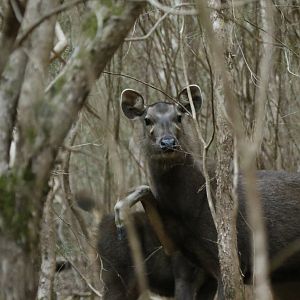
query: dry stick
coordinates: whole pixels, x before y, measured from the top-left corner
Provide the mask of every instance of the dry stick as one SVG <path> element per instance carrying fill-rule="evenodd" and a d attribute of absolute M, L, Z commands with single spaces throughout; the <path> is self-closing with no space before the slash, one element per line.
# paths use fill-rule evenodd
<path fill-rule="evenodd" d="M 292 49 L 282 41 L 273 33 L 268 32 L 263 28 L 253 23 L 249 20 L 244 18 L 244 21 L 251 25 L 252 26 L 258 29 L 264 34 L 264 33 L 269 36 L 270 41 L 267 43 L 269 43 L 274 46 L 277 44 L 273 44 L 272 39 L 273 39 L 286 49 L 287 49 L 291 52 L 298 58 L 300 58 L 300 55 Z M 262 42 L 264 43 L 264 41 L 262 38 Z"/>
<path fill-rule="evenodd" d="M 299 253 L 300 249 L 300 239 L 294 241 L 281 251 L 272 259 L 270 269 L 271 271 L 275 271 L 276 269 L 280 267 L 284 264 L 286 260 L 293 256 L 294 254 Z"/>
<path fill-rule="evenodd" d="M 130 41 L 130 42 L 134 41 L 138 41 L 145 40 L 151 36 L 151 35 L 163 20 L 170 14 L 174 11 L 174 9 L 184 6 L 188 6 L 193 5 L 195 4 L 183 3 L 181 4 L 175 5 L 175 6 L 169 9 L 169 11 L 166 11 L 162 17 L 158 19 L 158 20 L 148 32 L 146 35 L 140 37 L 136 37 L 126 38 L 125 41 Z"/>
<path fill-rule="evenodd" d="M 254 248 L 254 256 L 255 292 L 257 299 L 272 299 L 268 280 L 269 266 L 267 254 L 267 249 L 264 224 L 263 219 L 263 213 L 259 195 L 256 183 L 256 169 L 255 165 L 256 153 L 260 149 L 263 138 L 263 129 L 264 123 L 265 105 L 267 96 L 266 91 L 268 84 L 272 63 L 271 58 L 272 60 L 273 47 L 270 42 L 271 42 L 274 30 L 272 5 L 271 1 L 261 0 L 261 15 L 264 31 L 262 31 L 262 39 L 264 42 L 262 51 L 263 51 L 260 67 L 260 81 L 256 105 L 256 116 L 255 129 L 253 135 L 253 139 L 252 148 L 250 145 L 246 145 L 247 151 L 242 150 L 245 154 L 243 158 L 245 166 L 244 168 L 245 178 L 245 187 L 248 198 L 248 208 L 250 223 L 254 231 L 256 231 L 253 238 Z"/>
<path fill-rule="evenodd" d="M 69 166 L 71 154 L 72 151 L 67 150 L 66 153 L 62 168 L 63 168 L 63 188 L 65 196 L 65 198 L 69 207 L 77 220 L 84 235 L 88 240 L 89 236 L 86 225 L 84 219 L 79 210 L 73 203 L 72 194 L 70 187 L 69 174 Z M 72 130 L 69 139 L 70 137 L 70 146 L 72 146 L 73 145 L 77 134 L 77 130 L 79 122 L 78 120 L 75 126 Z"/>
<path fill-rule="evenodd" d="M 133 159 L 137 165 L 144 174 L 146 174 L 145 168 L 142 165 L 129 148 L 129 147 L 126 142 L 122 142 L 122 146 L 125 148 L 128 153 Z M 88 113 L 92 114 L 92 115 L 100 121 L 104 121 L 103 120 L 96 111 L 94 107 L 88 103 L 85 103 L 84 106 Z M 72 151 L 77 152 L 82 154 L 87 155 L 94 158 L 94 159 L 99 160 L 99 158 L 97 158 L 93 155 L 92 154 L 81 150 L 77 151 L 73 148 L 68 148 Z M 107 132 L 108 132 L 112 135 L 113 133 L 110 128 L 106 128 Z"/>
<path fill-rule="evenodd" d="M 130 42 L 134 41 L 138 41 L 145 40 L 151 36 L 151 35 L 163 20 L 167 17 L 169 13 L 167 11 L 154 25 L 148 32 L 146 35 L 140 37 L 136 37 L 126 38 L 125 40 L 126 42 L 130 41 Z"/>
<path fill-rule="evenodd" d="M 205 179 L 207 198 L 208 198 L 208 202 L 215 227 L 217 228 L 217 222 L 216 213 L 212 196 L 210 181 L 210 180 L 207 168 L 206 160 L 207 152 L 212 140 L 207 144 L 204 139 L 201 132 L 200 127 L 198 123 L 195 108 L 193 102 L 189 85 L 188 80 L 184 55 L 183 46 L 183 37 L 184 25 L 184 21 L 183 19 L 182 29 L 181 27 L 180 34 L 180 48 L 181 56 L 183 67 L 184 75 L 187 87 L 189 103 L 191 107 L 192 111 L 192 116 L 193 120 L 197 133 L 198 137 L 203 145 L 204 150 L 203 155 L 203 171 Z"/>
<path fill-rule="evenodd" d="M 189 113 L 183 105 L 176 99 L 172 97 L 165 92 L 161 89 L 158 88 L 151 84 L 147 83 L 143 81 L 133 77 L 129 75 L 118 73 L 111 72 L 107 71 L 103 71 L 102 73 L 110 75 L 122 76 L 126 78 L 132 79 L 143 84 L 148 86 L 160 92 L 166 96 L 171 100 L 177 104 L 178 105 L 179 105 L 184 109 L 185 109 L 188 114 L 190 114 Z M 52 85 L 51 82 L 47 89 L 48 90 L 51 85 Z"/>
<path fill-rule="evenodd" d="M 155 7 L 166 13 L 176 15 L 189 16 L 198 15 L 198 11 L 196 9 L 184 10 L 177 10 L 177 8 L 184 6 L 194 6 L 197 4 L 193 3 L 183 3 L 179 5 L 172 7 L 167 6 L 162 4 L 156 0 L 148 0 L 149 3 Z M 255 2 L 258 0 L 240 0 L 242 1 L 235 0 L 234 5 L 235 6 L 242 6 L 246 4 Z M 219 7 L 209 6 L 206 7 L 208 8 L 218 10 L 232 7 L 233 5 L 228 4 L 226 3 L 222 3 Z"/>
<path fill-rule="evenodd" d="M 79 275 L 93 293 L 94 294 L 102 299 L 102 294 L 95 288 L 90 284 L 88 280 L 80 271 L 72 261 L 61 252 L 59 253 L 70 263 L 72 267 Z"/>
<path fill-rule="evenodd" d="M 78 236 L 85 238 L 84 234 L 82 233 L 75 232 L 71 223 L 70 223 L 63 218 L 63 213 L 59 214 L 52 208 L 53 213 L 55 214 L 57 218 L 61 220 L 64 225 L 66 225 L 76 239 L 79 248 L 80 244 L 80 242 Z M 61 232 L 59 232 L 58 235 L 60 238 L 60 240 L 64 241 L 64 239 Z M 95 248 L 94 245 L 91 244 L 89 240 L 86 240 L 89 246 Z M 58 229 L 61 231 L 62 231 L 62 229 Z"/>
<path fill-rule="evenodd" d="M 82 231 L 85 241 L 87 241 L 85 247 L 84 247 L 88 257 L 89 261 L 94 261 L 94 258 L 98 256 L 95 247 L 91 245 L 89 241 L 91 236 L 87 230 L 87 226 L 85 221 L 78 207 L 74 205 L 73 198 L 70 186 L 69 175 L 69 167 L 70 159 L 72 151 L 67 150 L 63 164 L 63 183 L 65 198 L 71 211 L 75 217 Z M 74 144 L 78 130 L 78 127 L 80 122 L 81 116 L 80 116 L 75 125 L 72 129 L 69 138 L 69 148 Z M 92 264 L 90 267 L 91 276 L 91 280 L 95 285 L 97 282 L 96 280 L 98 271 L 97 264 Z M 92 290 L 93 287 L 89 285 Z"/>
<path fill-rule="evenodd" d="M 69 152 L 70 153 L 76 153 L 84 155 L 91 158 L 96 161 L 98 162 L 102 162 L 101 157 L 99 157 L 93 154 L 83 150 L 79 149 L 77 148 L 79 147 L 74 148 L 67 146 L 63 146 L 63 149 Z M 67 174 L 66 172 L 65 174 Z"/>
<path fill-rule="evenodd" d="M 136 276 L 137 274 L 139 288 L 141 295 L 142 299 L 150 299 L 150 298 L 147 292 L 148 290 L 148 283 L 147 279 L 145 275 L 146 274 L 145 265 L 143 259 L 142 250 L 140 242 L 138 238 L 137 232 L 132 219 L 130 213 L 128 209 L 125 209 L 124 211 L 126 230 L 127 228 L 127 234 L 130 247 L 132 254 L 135 270 Z"/>
<path fill-rule="evenodd" d="M 197 10 L 193 9 L 189 10 L 182 10 L 178 11 L 177 8 L 177 6 L 173 7 L 166 6 L 155 0 L 148 0 L 149 3 L 155 7 L 167 13 L 178 15 L 196 15 L 198 14 Z M 179 6 L 193 6 L 196 4 L 190 3 L 192 4 L 186 3 Z"/>
<path fill-rule="evenodd" d="M 90 241 L 94 240 L 93 231 L 87 232 L 87 226 L 85 221 L 81 213 L 81 211 L 78 207 L 74 205 L 73 200 L 72 202 L 73 206 L 69 204 L 72 212 L 75 216 L 79 224 L 85 239 L 85 243 L 87 246 L 86 250 L 88 254 L 89 261 L 92 262 L 99 257 L 95 245 Z M 76 136 L 81 119 L 81 114 L 76 124 L 71 133 L 69 145 L 71 146 L 74 144 Z M 98 286 L 96 279 L 99 272 L 97 264 L 91 263 L 90 272 L 91 270 L 92 277 L 95 285 Z M 93 217 L 95 222 L 100 221 L 95 209 L 93 212 Z M 67 156 L 66 161 L 70 161 L 70 156 L 73 151 L 73 149 L 69 147 L 70 149 Z M 68 176 L 69 167 L 67 170 L 63 170 L 66 175 L 64 176 L 65 180 L 67 177 L 69 182 L 69 174 Z M 68 192 L 71 193 L 70 187 L 70 183 L 66 181 L 67 185 Z M 93 156 L 93 159 L 98 159 L 97 157 Z M 101 277 L 99 282 L 102 282 Z M 100 264 L 102 264 L 101 259 L 100 260 Z M 87 154 L 84 151 L 83 154 Z"/>
<path fill-rule="evenodd" d="M 118 73 L 107 71 L 103 71 L 102 73 L 110 75 L 119 76 L 120 76 L 131 79 L 143 84 L 152 88 L 160 92 L 170 99 L 171 100 L 175 102 L 176 102 L 176 99 L 175 99 L 169 95 L 161 89 L 158 88 L 151 84 L 136 78 L 132 76 L 126 74 Z"/>
<path fill-rule="evenodd" d="M 86 253 L 89 260 L 89 262 L 93 262 L 98 255 L 97 255 L 95 247 L 91 244 L 90 239 L 90 235 L 87 230 L 87 226 L 83 217 L 80 211 L 77 206 L 74 206 L 73 199 L 70 187 L 69 176 L 69 164 L 71 153 L 72 151 L 68 150 L 65 155 L 63 166 L 63 185 L 65 194 L 65 198 L 67 201 L 67 205 L 70 209 L 73 215 L 77 221 L 81 229 L 82 233 L 80 233 L 78 237 L 70 224 L 66 223 L 75 237 L 80 248 Z M 91 274 L 92 281 L 96 286 L 97 281 L 94 279 L 98 277 L 96 274 L 98 274 L 97 264 L 91 263 L 89 269 Z M 70 139 L 69 144 L 73 145 L 75 140 L 79 123 L 79 119 L 76 124 L 71 131 L 69 138 Z M 84 241 L 84 244 L 81 239 L 82 237 Z M 69 149 L 66 146 L 65 149 Z M 83 250 L 82 248 L 83 244 L 84 245 Z"/>
<path fill-rule="evenodd" d="M 141 198 L 141 202 L 146 213 L 148 219 L 161 244 L 163 247 L 164 251 L 167 255 L 171 255 L 175 253 L 176 249 L 175 245 L 166 232 L 163 225 L 161 218 L 153 204 L 153 195 L 147 195 L 145 197 Z"/>
<path fill-rule="evenodd" d="M 204 42 L 203 37 L 202 37 L 204 49 L 208 66 L 209 68 L 210 79 L 211 87 L 211 100 L 212 118 L 213 130 L 210 141 L 207 144 L 205 148 L 205 149 L 207 152 L 214 139 L 215 135 L 215 128 L 216 122 L 215 118 L 214 99 L 214 77 L 211 64 L 209 58 L 208 54 L 207 49 Z"/>
<path fill-rule="evenodd" d="M 128 143 L 123 142 L 122 145 L 133 159 L 137 165 L 142 171 L 145 175 L 146 173 L 146 172 L 144 168 L 132 152 L 127 144 Z M 96 112 L 94 107 L 87 103 L 86 102 L 84 106 L 88 112 L 98 119 L 98 120 L 103 121 L 102 119 L 97 112 Z M 93 157 L 90 153 L 85 152 L 81 151 L 77 151 L 79 152 L 86 155 Z M 110 134 L 114 134 L 113 133 L 109 127 L 107 127 L 106 129 Z M 72 151 L 77 152 L 73 146 Z M 99 160 L 99 158 L 96 159 Z"/>

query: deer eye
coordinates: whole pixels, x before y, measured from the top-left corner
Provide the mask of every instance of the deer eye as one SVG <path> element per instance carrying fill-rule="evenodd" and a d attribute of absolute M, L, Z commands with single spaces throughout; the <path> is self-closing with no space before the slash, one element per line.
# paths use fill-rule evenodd
<path fill-rule="evenodd" d="M 146 126 L 152 125 L 153 124 L 151 120 L 149 118 L 145 117 L 144 121 Z"/>
<path fill-rule="evenodd" d="M 182 119 L 182 117 L 183 116 L 179 115 L 177 117 L 177 122 L 180 123 L 181 123 Z"/>

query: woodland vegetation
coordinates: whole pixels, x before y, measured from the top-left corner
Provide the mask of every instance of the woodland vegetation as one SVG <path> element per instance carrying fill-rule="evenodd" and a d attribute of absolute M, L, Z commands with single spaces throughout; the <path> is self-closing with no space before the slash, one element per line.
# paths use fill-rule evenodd
<path fill-rule="evenodd" d="M 201 86 L 203 105 L 198 119 L 199 135 L 194 138 L 202 140 L 201 160 L 203 155 L 218 162 L 217 177 L 218 183 L 216 217 L 220 246 L 220 257 L 227 289 L 237 291 L 227 299 L 241 299 L 239 292 L 240 279 L 235 242 L 235 197 L 231 197 L 234 185 L 232 171 L 242 170 L 248 177 L 250 182 L 256 168 L 300 172 L 300 3 L 295 0 L 220 0 L 194 1 L 164 0 L 133 1 L 53 0 L 0 0 L 0 271 L 0 299 L 101 299 L 101 263 L 95 247 L 98 224 L 104 214 L 111 212 L 117 200 L 131 188 L 147 182 L 147 172 L 137 144 L 136 132 L 141 129 L 124 118 L 120 110 L 120 94 L 126 88 L 132 88 L 144 94 L 147 105 L 159 101 L 173 101 L 179 91 L 190 83 Z M 264 231 L 258 199 L 250 194 L 254 238 Z M 255 250 L 261 260 L 257 261 L 258 281 L 267 288 L 266 267 L 265 247 L 263 239 Z M 85 204 L 94 207 L 89 214 L 78 208 L 75 199 L 85 199 Z M 56 272 L 58 263 L 71 266 L 68 271 Z M 257 289 L 257 299 L 267 299 L 264 289 Z"/>

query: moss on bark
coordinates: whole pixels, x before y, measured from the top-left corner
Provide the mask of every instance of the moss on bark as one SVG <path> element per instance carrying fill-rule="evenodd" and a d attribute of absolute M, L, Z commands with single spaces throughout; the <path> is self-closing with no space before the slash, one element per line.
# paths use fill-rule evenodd
<path fill-rule="evenodd" d="M 29 182 L 33 180 L 34 177 L 32 173 L 25 171 L 22 175 L 18 175 L 17 172 L 12 172 L 0 177 L 0 231 L 3 235 L 4 232 L 6 236 L 11 236 L 19 244 L 23 247 L 28 249 L 29 245 L 32 244 L 29 224 L 31 224 L 34 213 L 34 207 L 28 192 L 26 197 L 23 192 L 19 195 L 18 190 L 23 190 L 25 189 L 30 190 L 28 187 L 30 186 Z"/>

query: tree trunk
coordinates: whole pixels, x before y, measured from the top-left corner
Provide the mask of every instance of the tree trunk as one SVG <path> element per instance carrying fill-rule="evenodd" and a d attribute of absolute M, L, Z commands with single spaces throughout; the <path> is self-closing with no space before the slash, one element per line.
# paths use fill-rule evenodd
<path fill-rule="evenodd" d="M 0 260 L 1 264 L 0 283 L 0 298 L 7 300 L 30 299 L 34 299 L 36 294 L 36 290 L 38 278 L 39 265 L 34 265 L 33 263 L 34 259 L 30 255 L 15 239 L 14 237 L 8 237 L 0 236 Z M 39 254 L 37 248 L 35 255 Z"/>
<path fill-rule="evenodd" d="M 63 72 L 45 93 L 45 79 L 50 52 L 55 21 L 52 17 L 45 20 L 30 33 L 23 42 L 28 53 L 35 53 L 30 55 L 21 92 L 21 99 L 18 109 L 18 126 L 20 134 L 20 141 L 17 148 L 17 159 L 18 167 L 0 174 L 0 259 L 0 299 L 34 299 L 36 294 L 38 281 L 38 272 L 40 268 L 40 246 L 39 242 L 43 203 L 48 191 L 48 182 L 58 149 L 76 118 L 93 84 L 126 36 L 134 23 L 145 3 L 141 2 L 130 2 L 122 6 L 109 1 L 103 1 L 100 6 L 90 10 L 82 24 L 82 30 L 80 34 L 84 41 L 75 51 L 72 58 Z M 40 6 L 33 0 L 28 3 L 22 25 L 23 35 L 27 28 L 54 6 L 56 1 L 41 1 Z M 0 99 L 9 115 L 11 110 L 7 108 L 10 102 Z M 102 16 L 101 20 L 96 19 L 98 14 Z M 16 108 L 11 113 L 16 114 Z M 18 67 L 11 64 L 11 68 Z"/>
<path fill-rule="evenodd" d="M 198 1 L 201 25 L 206 29 L 207 39 L 212 56 L 212 65 L 215 71 L 216 77 L 215 89 L 217 114 L 216 119 L 217 159 L 218 161 L 216 173 L 217 179 L 216 204 L 216 218 L 218 237 L 218 249 L 222 282 L 219 282 L 219 287 L 218 294 L 226 299 L 233 299 L 240 300 L 244 298 L 244 287 L 240 272 L 237 244 L 236 218 L 237 216 L 237 197 L 233 192 L 232 167 L 234 147 L 233 146 L 233 133 L 226 114 L 226 108 L 233 99 L 233 94 L 231 91 L 232 80 L 230 72 L 230 64 L 232 47 L 231 24 L 228 22 L 224 22 L 223 18 L 219 15 L 216 9 L 209 15 L 206 5 Z M 220 8 L 221 4 L 225 4 L 224 1 L 214 0 L 210 0 L 209 5 L 216 8 Z M 225 56 L 227 60 L 225 63 Z"/>

